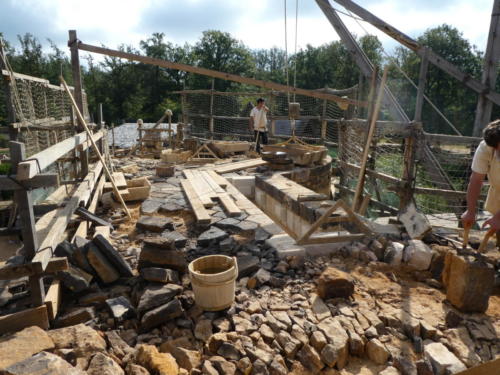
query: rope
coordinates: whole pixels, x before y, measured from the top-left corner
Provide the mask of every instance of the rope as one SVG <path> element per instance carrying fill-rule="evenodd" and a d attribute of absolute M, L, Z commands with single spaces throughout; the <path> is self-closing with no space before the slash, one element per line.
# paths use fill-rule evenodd
<path fill-rule="evenodd" d="M 294 82 L 293 85 L 295 90 L 296 88 L 297 67 L 297 49 L 298 29 L 298 0 L 296 0 L 296 7 L 295 28 L 295 41 L 294 62 L 294 76 L 293 78 Z M 296 102 L 296 94 L 294 91 L 293 96 L 293 101 Z"/>
<path fill-rule="evenodd" d="M 452 129 L 459 136 L 463 135 L 460 132 L 453 124 L 437 107 L 424 92 L 423 97 L 438 114 Z M 387 59 L 391 60 L 393 64 L 396 68 L 414 88 L 418 90 L 418 87 L 413 81 L 402 69 L 399 65 L 396 59 L 388 54 L 382 46 L 381 51 Z M 347 9 L 348 14 L 335 9 L 338 12 L 350 17 L 356 21 L 356 22 L 365 33 L 365 35 L 369 35 L 368 31 L 365 28 L 359 21 L 367 22 L 360 18 L 356 17 Z"/>
<path fill-rule="evenodd" d="M 288 58 L 287 37 L 287 0 L 284 0 L 284 16 L 285 36 L 285 65 L 286 81 L 286 85 L 289 86 L 289 79 Z M 287 93 L 288 103 L 290 103 L 290 93 L 288 90 Z"/>

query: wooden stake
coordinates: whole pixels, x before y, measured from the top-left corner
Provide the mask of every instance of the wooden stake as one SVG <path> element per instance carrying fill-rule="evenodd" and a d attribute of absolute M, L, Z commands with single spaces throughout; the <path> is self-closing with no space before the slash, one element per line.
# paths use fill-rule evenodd
<path fill-rule="evenodd" d="M 132 218 L 130 213 L 116 185 L 112 175 L 107 166 L 94 140 L 86 122 L 83 117 L 63 77 L 61 75 L 60 79 L 63 86 L 68 95 L 79 120 L 83 126 L 91 142 L 93 148 L 102 164 L 107 177 L 110 181 L 112 185 L 114 193 L 118 198 L 129 219 Z"/>
<path fill-rule="evenodd" d="M 371 143 L 372 141 L 382 101 L 384 95 L 385 85 L 387 78 L 388 71 L 389 67 L 387 65 L 384 70 L 377 97 L 374 110 L 371 119 L 370 126 L 364 149 L 363 155 L 361 159 L 359 175 L 358 176 L 358 182 L 352 204 L 353 211 L 356 211 L 361 195 L 364 185 L 366 166 Z"/>

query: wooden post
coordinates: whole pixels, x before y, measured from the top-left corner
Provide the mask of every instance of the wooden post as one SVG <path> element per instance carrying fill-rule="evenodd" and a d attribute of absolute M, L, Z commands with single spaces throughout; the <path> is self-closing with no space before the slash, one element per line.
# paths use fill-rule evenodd
<path fill-rule="evenodd" d="M 402 185 L 399 191 L 400 205 L 399 204 L 400 211 L 407 207 L 411 203 L 413 202 L 416 173 L 416 158 L 419 139 L 424 137 L 421 123 L 414 123 L 414 128 L 409 137 L 405 138 L 404 159 L 402 181 Z"/>
<path fill-rule="evenodd" d="M 213 118 L 214 112 L 214 95 L 215 79 L 212 79 L 211 85 L 210 100 L 210 107 L 209 109 L 210 113 L 209 124 L 209 128 L 210 138 L 213 139 L 214 129 L 214 116 Z"/>
<path fill-rule="evenodd" d="M 83 97 L 81 75 L 79 57 L 78 42 L 76 30 L 69 30 L 69 36 L 68 47 L 70 47 L 71 55 L 72 75 L 73 79 L 74 95 L 75 101 L 80 112 L 83 113 Z M 83 125 L 79 123 L 78 130 L 79 132 L 83 131 Z"/>
<path fill-rule="evenodd" d="M 352 205 L 353 211 L 357 211 L 358 206 L 363 189 L 364 185 L 366 166 L 367 161 L 371 143 L 376 126 L 376 124 L 385 90 L 385 85 L 389 68 L 387 65 L 384 70 L 378 93 L 377 98 L 371 119 L 369 131 L 367 137 L 365 146 L 361 160 L 357 186 L 353 200 Z"/>
<path fill-rule="evenodd" d="M 103 108 L 102 103 L 99 103 L 98 106 L 98 129 L 100 130 L 102 129 L 104 124 L 103 115 Z"/>
<path fill-rule="evenodd" d="M 172 114 L 170 113 L 168 113 L 168 126 L 169 144 L 170 148 L 175 149 L 175 145 L 174 147 L 172 143 L 173 138 L 172 133 L 172 124 L 171 120 Z"/>
<path fill-rule="evenodd" d="M 112 175 L 107 166 L 100 152 L 99 151 L 90 131 L 81 113 L 78 108 L 74 99 L 67 85 L 62 76 L 60 78 L 64 88 L 70 98 L 71 102 L 74 107 L 79 120 L 83 125 L 91 144 L 99 159 L 102 164 L 107 177 L 110 181 L 112 185 L 114 193 L 118 198 L 123 208 L 126 213 L 128 218 L 131 219 L 131 215 L 117 187 L 114 180 Z"/>
<path fill-rule="evenodd" d="M 323 100 L 322 110 L 321 121 L 321 138 L 324 142 L 326 140 L 327 132 L 327 123 L 326 116 L 327 104 L 328 104 L 326 100 Z"/>
<path fill-rule="evenodd" d="M 114 127 L 114 123 L 111 123 L 112 135 L 112 155 L 115 156 L 115 138 Z M 141 135 L 141 149 L 142 147 L 142 133 Z"/>
<path fill-rule="evenodd" d="M 14 192 L 14 201 L 17 205 L 17 209 L 21 222 L 21 231 L 23 239 L 23 247 L 25 255 L 27 259 L 32 259 L 38 250 L 38 242 L 35 223 L 32 194 L 31 190 L 23 189 L 16 189 Z M 36 306 L 42 306 L 45 295 L 43 282 L 43 278 L 37 275 L 29 276 L 29 281 L 32 303 Z M 25 145 L 23 143 L 11 141 L 9 144 L 13 173 L 17 173 L 17 167 L 18 163 L 26 159 Z"/>
<path fill-rule="evenodd" d="M 486 51 L 484 59 L 482 78 L 481 82 L 489 88 L 494 90 L 498 71 L 498 63 L 500 59 L 500 0 L 495 0 L 494 2 L 490 27 Z M 493 104 L 484 94 L 480 94 L 478 101 L 473 132 L 473 136 L 480 137 L 484 127 L 490 122 Z"/>
<path fill-rule="evenodd" d="M 269 132 L 269 136 L 271 137 L 275 136 L 275 129 L 276 121 L 272 113 L 273 113 L 274 100 L 274 95 L 272 91 L 270 92 L 269 105 L 269 109 L 270 109 L 269 113 L 270 127 Z"/>
<path fill-rule="evenodd" d="M 424 100 L 425 87 L 426 83 L 428 68 L 428 50 L 429 49 L 425 48 L 425 52 L 423 56 L 422 56 L 419 75 L 419 79 L 417 96 L 416 100 L 414 120 L 416 122 L 422 122 L 422 112 Z"/>

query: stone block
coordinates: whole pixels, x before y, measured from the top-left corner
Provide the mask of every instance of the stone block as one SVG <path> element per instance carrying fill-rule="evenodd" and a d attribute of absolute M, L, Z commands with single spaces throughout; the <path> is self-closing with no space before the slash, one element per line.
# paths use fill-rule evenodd
<path fill-rule="evenodd" d="M 417 270 L 421 270 L 421 271 L 429 269 L 432 260 L 433 254 L 432 250 L 423 242 L 420 240 L 410 240 L 404 251 L 403 260 L 411 267 Z"/>
<path fill-rule="evenodd" d="M 108 260 L 101 252 L 97 247 L 90 247 L 88 251 L 87 256 L 90 264 L 98 275 L 103 283 L 111 283 L 117 280 L 120 276 L 118 272 Z"/>
<path fill-rule="evenodd" d="M 318 294 L 322 299 L 337 298 L 337 297 L 344 298 L 349 298 L 353 294 L 354 290 L 354 284 L 351 277 L 346 273 L 342 271 L 332 267 L 328 267 L 319 277 L 317 281 L 317 288 Z"/>
<path fill-rule="evenodd" d="M 173 269 L 179 271 L 183 271 L 187 268 L 187 264 L 186 260 L 185 255 L 182 251 L 176 250 L 165 250 L 146 245 L 143 247 L 139 257 L 139 263 L 138 268 L 141 269 L 145 267 L 165 267 Z"/>
<path fill-rule="evenodd" d="M 167 217 L 147 216 L 141 216 L 136 223 L 136 228 L 141 230 L 160 233 L 167 229 L 170 230 L 174 230 L 173 220 Z"/>
<path fill-rule="evenodd" d="M 387 247 L 384 254 L 384 259 L 383 257 L 384 262 L 388 263 L 394 266 L 400 266 L 402 262 L 403 258 L 404 249 L 404 245 L 398 242 L 390 242 Z"/>
<path fill-rule="evenodd" d="M 177 271 L 165 268 L 153 267 L 143 268 L 140 270 L 140 274 L 144 280 L 153 282 L 178 284 L 180 282 L 179 275 Z"/>
<path fill-rule="evenodd" d="M 16 363 L 0 371 L 4 375 L 30 375 L 39 374 L 62 375 L 80 375 L 91 374 L 74 367 L 59 356 L 48 352 L 42 352 Z M 115 374 L 120 375 L 120 372 Z"/>
<path fill-rule="evenodd" d="M 478 261 L 471 257 L 458 256 L 449 251 L 445 258 L 445 267 L 443 273 L 443 283 L 446 288 L 446 295 L 447 299 L 454 306 L 462 312 L 478 312 L 483 313 L 487 310 L 490 296 L 494 286 L 495 276 L 495 270 L 490 264 Z"/>
<path fill-rule="evenodd" d="M 143 293 L 140 298 L 138 306 L 138 310 L 141 314 L 154 308 L 167 303 L 173 299 L 177 295 L 182 292 L 182 286 L 174 284 L 154 284 L 146 287 Z"/>
<path fill-rule="evenodd" d="M 3 369 L 28 358 L 35 354 L 45 350 L 50 350 L 55 347 L 54 343 L 50 336 L 42 329 L 36 326 L 32 326 L 24 329 L 11 335 L 0 337 L 0 369 Z"/>
<path fill-rule="evenodd" d="M 141 320 L 141 331 L 146 332 L 155 327 L 165 323 L 169 321 L 182 315 L 183 311 L 180 301 L 177 299 L 173 299 L 173 300 L 165 304 L 147 312 L 143 316 Z"/>
<path fill-rule="evenodd" d="M 135 316 L 135 311 L 129 300 L 123 296 L 119 296 L 119 297 L 107 299 L 106 304 L 111 312 L 114 318 L 121 321 Z"/>
<path fill-rule="evenodd" d="M 106 238 L 101 235 L 98 235 L 93 238 L 93 241 L 97 246 L 101 252 L 109 261 L 114 266 L 121 276 L 128 277 L 133 277 L 134 275 L 129 265 L 121 255 L 111 244 Z"/>
<path fill-rule="evenodd" d="M 426 359 L 430 361 L 435 375 L 445 375 L 458 373 L 462 371 L 466 370 L 466 366 L 452 353 L 441 343 L 431 343 L 424 346 L 424 354 Z"/>

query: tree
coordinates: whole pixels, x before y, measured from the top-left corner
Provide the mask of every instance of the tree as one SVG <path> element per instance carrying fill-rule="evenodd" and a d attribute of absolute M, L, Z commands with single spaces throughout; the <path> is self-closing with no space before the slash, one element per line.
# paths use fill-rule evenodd
<path fill-rule="evenodd" d="M 202 38 L 194 45 L 193 52 L 196 64 L 201 67 L 229 73 L 246 76 L 252 76 L 255 66 L 250 50 L 241 42 L 231 37 L 230 33 L 212 30 L 203 32 Z M 209 88 L 211 79 L 200 75 L 190 75 L 190 82 L 192 86 L 199 88 Z M 227 90 L 236 85 L 229 81 L 220 80 L 216 80 L 215 87 L 218 90 Z"/>

